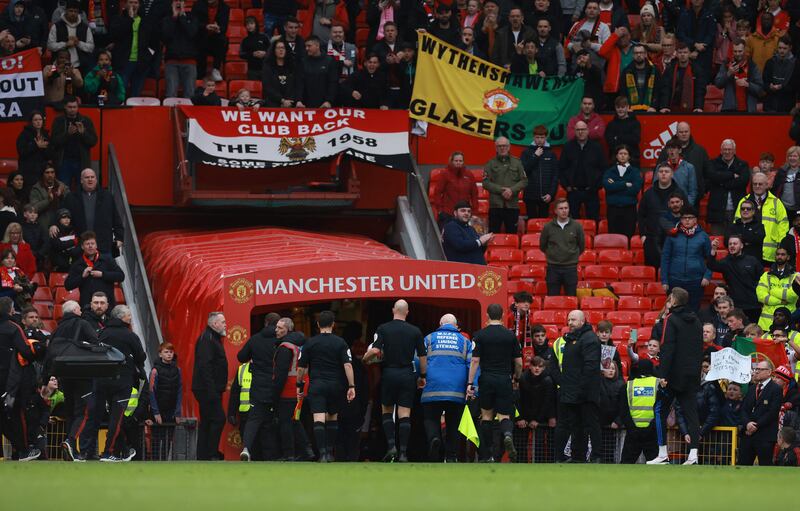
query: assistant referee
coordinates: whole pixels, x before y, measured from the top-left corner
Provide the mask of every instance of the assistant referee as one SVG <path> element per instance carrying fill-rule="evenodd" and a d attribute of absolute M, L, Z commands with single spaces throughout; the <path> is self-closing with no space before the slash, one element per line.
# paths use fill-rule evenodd
<path fill-rule="evenodd" d="M 473 399 L 475 394 L 473 383 L 478 367 L 481 371 L 479 382 L 479 405 L 481 410 L 480 439 L 479 455 L 482 462 L 493 462 L 493 441 L 492 426 L 496 415 L 500 422 L 500 428 L 503 438 L 503 445 L 511 460 L 516 461 L 516 450 L 513 442 L 511 414 L 514 410 L 512 382 L 519 379 L 522 369 L 522 357 L 519 343 L 513 332 L 503 325 L 503 307 L 498 304 L 490 304 L 487 308 L 488 322 L 487 326 L 473 335 L 474 345 L 467 386 L 467 399 Z"/>
<path fill-rule="evenodd" d="M 369 364 L 382 357 L 381 397 L 382 413 L 382 423 L 387 442 L 387 451 L 383 461 L 392 462 L 397 461 L 408 462 L 406 452 L 411 430 L 410 413 L 415 400 L 416 387 L 424 388 L 427 366 L 426 349 L 422 332 L 415 326 L 406 321 L 409 311 L 408 303 L 401 299 L 394 303 L 392 320 L 379 326 L 374 334 L 374 341 L 363 357 L 363 363 Z M 414 371 L 414 357 L 415 351 L 420 360 L 420 373 L 418 378 Z M 393 413 L 396 404 L 399 435 L 396 443 Z"/>
<path fill-rule="evenodd" d="M 297 392 L 298 400 L 302 399 L 304 394 L 304 374 L 309 369 L 309 380 L 308 399 L 314 422 L 314 434 L 319 452 L 318 462 L 327 462 L 334 461 L 332 448 L 336 443 L 338 432 L 338 414 L 345 398 L 350 402 L 355 399 L 355 389 L 351 353 L 345 340 L 333 334 L 335 319 L 334 312 L 324 311 L 318 315 L 317 325 L 320 333 L 307 341 L 302 350 L 298 361 L 297 382 Z"/>

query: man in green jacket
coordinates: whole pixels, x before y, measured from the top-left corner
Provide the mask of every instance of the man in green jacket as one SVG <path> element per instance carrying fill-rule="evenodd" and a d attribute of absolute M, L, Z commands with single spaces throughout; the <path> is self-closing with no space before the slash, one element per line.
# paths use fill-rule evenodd
<path fill-rule="evenodd" d="M 555 201 L 555 218 L 544 226 L 540 238 L 540 250 L 545 254 L 547 262 L 546 280 L 547 286 L 547 295 L 552 296 L 559 296 L 563 285 L 565 295 L 572 296 L 576 295 L 578 279 L 577 272 L 577 265 L 580 256 L 585 249 L 585 238 L 582 225 L 571 218 L 568 199 L 560 198 Z"/>
<path fill-rule="evenodd" d="M 505 233 L 516 234 L 519 215 L 519 209 L 518 200 L 519 192 L 527 187 L 527 177 L 522 164 L 518 158 L 510 155 L 510 141 L 504 137 L 498 137 L 495 143 L 497 155 L 485 165 L 484 172 L 483 187 L 490 193 L 489 226 L 490 232 L 497 233 L 501 232 L 501 227 L 505 226 Z"/>

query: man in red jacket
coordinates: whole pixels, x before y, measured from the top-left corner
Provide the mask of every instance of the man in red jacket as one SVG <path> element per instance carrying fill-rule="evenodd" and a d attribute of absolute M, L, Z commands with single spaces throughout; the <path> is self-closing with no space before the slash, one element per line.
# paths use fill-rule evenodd
<path fill-rule="evenodd" d="M 444 172 L 434 184 L 430 197 L 430 201 L 441 227 L 453 218 L 452 214 L 455 204 L 461 201 L 467 201 L 472 209 L 477 210 L 478 202 L 478 188 L 472 173 L 467 170 L 464 165 L 464 153 L 457 151 L 451 154 L 448 165 Z"/>

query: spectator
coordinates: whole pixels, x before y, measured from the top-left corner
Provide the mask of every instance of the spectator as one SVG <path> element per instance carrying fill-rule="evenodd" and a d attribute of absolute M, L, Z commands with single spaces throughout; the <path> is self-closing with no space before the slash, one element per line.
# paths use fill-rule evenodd
<path fill-rule="evenodd" d="M 712 58 L 712 70 L 714 77 L 719 69 L 726 66 L 732 53 L 732 42 L 737 39 L 736 32 L 736 21 L 734 11 L 735 7 L 731 4 L 723 6 L 721 13 L 721 17 L 717 25 L 717 29 Z"/>
<path fill-rule="evenodd" d="M 54 159 L 58 167 L 58 178 L 70 188 L 80 175 L 81 170 L 91 166 L 90 150 L 98 141 L 94 126 L 90 118 L 80 115 L 77 98 L 68 95 L 64 100 L 64 115 L 58 117 L 53 121 L 51 143 Z"/>
<path fill-rule="evenodd" d="M 239 110 L 245 110 L 250 109 L 257 111 L 263 103 L 259 100 L 251 97 L 250 91 L 245 88 L 241 88 L 231 100 L 229 106 L 235 107 Z"/>
<path fill-rule="evenodd" d="M 736 308 L 727 314 L 726 320 L 728 327 L 728 334 L 722 339 L 718 339 L 719 345 L 723 348 L 732 346 L 736 337 L 741 336 L 745 336 L 745 330 L 751 324 L 746 314 L 740 308 Z"/>
<path fill-rule="evenodd" d="M 434 185 L 430 201 L 441 228 L 448 222 L 454 218 L 451 213 L 455 210 L 455 205 L 460 202 L 465 202 L 473 209 L 477 209 L 478 203 L 478 188 L 473 174 L 464 167 L 464 154 L 456 150 L 450 156 L 448 165 Z"/>
<path fill-rule="evenodd" d="M 348 79 L 341 87 L 348 101 L 346 103 L 358 108 L 366 108 L 387 110 L 389 102 L 386 96 L 387 84 L 386 77 L 380 69 L 380 62 L 376 54 L 370 54 L 365 57 L 363 69 L 357 71 L 352 75 Z"/>
<path fill-rule="evenodd" d="M 12 35 L 7 31 L 2 31 L 0 34 L 0 56 L 7 57 L 13 55 L 16 51 L 16 41 L 13 35 Z"/>
<path fill-rule="evenodd" d="M 191 13 L 186 11 L 184 0 L 173 0 L 171 16 L 165 17 L 161 22 L 161 34 L 165 49 L 165 63 L 164 74 L 166 83 L 165 98 L 177 97 L 178 89 L 182 88 L 184 98 L 191 98 L 194 91 L 197 74 L 197 67 L 196 62 L 198 55 L 195 40 L 200 32 L 199 20 Z"/>
<path fill-rule="evenodd" d="M 780 246 L 775 253 L 775 261 L 768 271 L 764 272 L 761 276 L 756 289 L 758 300 L 763 304 L 758 324 L 762 330 L 767 330 L 773 322 L 773 316 L 776 309 L 780 307 L 787 307 L 791 311 L 795 311 L 798 295 L 795 284 L 800 281 L 800 274 L 796 273 L 795 267 L 788 262 L 788 252 Z"/>
<path fill-rule="evenodd" d="M 477 24 L 480 14 L 481 2 L 478 0 L 468 0 L 466 3 L 466 9 L 461 12 L 461 23 L 460 27 L 463 35 L 464 28 L 474 28 Z"/>
<path fill-rule="evenodd" d="M 609 348 L 601 348 L 601 368 L 605 370 L 611 365 L 614 365 L 617 370 L 615 374 L 611 375 L 603 374 L 611 380 L 616 380 L 620 378 L 622 366 L 619 352 L 616 348 L 612 338 L 613 330 L 614 326 L 609 320 L 602 320 L 597 323 L 596 328 L 596 333 L 601 345 Z M 613 357 L 609 360 L 606 355 L 605 349 L 614 348 Z M 608 425 L 611 421 L 600 424 L 603 425 Z"/>
<path fill-rule="evenodd" d="M 800 246 L 800 211 L 792 217 L 791 227 L 786 236 L 780 243 L 780 247 L 785 248 L 789 255 L 789 262 L 797 268 L 797 262 L 798 246 Z M 759 225 L 763 228 L 762 224 L 755 222 Z"/>
<path fill-rule="evenodd" d="M 695 170 L 695 175 L 697 182 L 697 196 L 698 200 L 697 204 L 693 204 L 696 208 L 701 198 L 705 196 L 706 191 L 705 186 L 705 176 L 708 175 L 711 169 L 711 163 L 707 151 L 701 145 L 697 144 L 692 135 L 689 123 L 685 122 L 678 122 L 675 138 L 681 145 L 681 157 L 693 165 Z M 668 153 L 663 150 L 659 156 L 659 161 L 666 160 Z"/>
<path fill-rule="evenodd" d="M 715 239 L 711 245 L 711 253 L 707 260 L 707 267 L 713 271 L 721 272 L 730 289 L 730 295 L 737 307 L 741 308 L 753 322 L 759 315 L 761 307 L 757 297 L 756 288 L 763 272 L 763 267 L 760 260 L 752 256 L 743 254 L 744 245 L 741 237 L 733 235 L 728 238 L 728 255 L 720 260 L 716 260 L 716 252 L 720 242 Z"/>
<path fill-rule="evenodd" d="M 441 3 L 436 6 L 435 13 L 435 20 L 428 25 L 427 30 L 430 34 L 454 46 L 458 46 L 460 40 L 460 36 L 458 22 L 453 19 L 453 11 L 450 6 Z"/>
<path fill-rule="evenodd" d="M 486 247 L 493 237 L 492 233 L 479 235 L 470 224 L 471 215 L 471 208 L 467 201 L 458 201 L 453 208 L 454 219 L 445 224 L 442 235 L 442 242 L 445 255 L 448 261 L 476 264 L 486 264 L 484 253 Z"/>
<path fill-rule="evenodd" d="M 48 50 L 54 53 L 64 49 L 68 51 L 72 68 L 87 69 L 91 68 L 92 57 L 95 47 L 92 33 L 87 23 L 80 18 L 80 3 L 76 0 L 68 0 L 64 14 L 52 25 L 48 37 L 47 46 Z"/>
<path fill-rule="evenodd" d="M 158 40 L 158 27 L 153 16 L 149 16 L 140 11 L 140 0 L 127 0 L 121 13 L 111 19 L 110 34 L 113 45 L 112 62 L 114 67 L 121 77 L 123 89 L 128 92 L 128 97 L 138 97 L 141 93 L 151 63 L 157 52 L 160 60 L 160 44 Z"/>
<path fill-rule="evenodd" d="M 728 314 L 734 307 L 734 302 L 729 295 L 725 295 L 714 298 L 707 309 L 700 311 L 699 315 L 700 319 L 714 328 L 713 339 L 723 339 L 729 332 L 729 328 L 726 319 Z M 714 246 L 712 241 L 712 250 L 714 250 Z"/>
<path fill-rule="evenodd" d="M 599 16 L 600 20 L 608 25 L 611 31 L 613 31 L 620 27 L 629 28 L 629 22 L 626 14 L 626 10 L 620 1 L 616 0 L 599 0 Z"/>
<path fill-rule="evenodd" d="M 198 51 L 197 60 L 197 75 L 202 76 L 209 74 L 216 81 L 223 81 L 220 71 L 227 52 L 228 42 L 226 35 L 230 16 L 230 9 L 227 4 L 218 0 L 197 0 L 192 9 L 192 15 L 198 23 L 198 30 L 196 42 L 196 47 Z M 207 57 L 212 57 L 213 70 L 207 74 Z"/>
<path fill-rule="evenodd" d="M 518 440 L 524 440 L 523 445 L 528 445 L 528 430 L 534 431 L 540 427 L 555 427 L 556 423 L 556 386 L 547 371 L 547 362 L 543 358 L 535 356 L 526 370 L 522 373 L 519 383 L 519 395 L 518 406 L 519 416 L 515 418 L 515 424 L 517 428 L 515 432 Z M 535 456 L 541 453 L 533 452 L 533 459 L 539 459 Z"/>
<path fill-rule="evenodd" d="M 290 108 L 294 106 L 300 96 L 302 88 L 302 66 L 297 63 L 291 53 L 287 52 L 286 42 L 279 39 L 273 45 L 263 69 L 262 86 L 265 97 L 264 101 L 266 106 L 273 108 Z"/>
<path fill-rule="evenodd" d="M 606 77 L 603 89 L 607 96 L 605 104 L 608 106 L 612 105 L 614 100 L 618 94 L 620 87 L 620 80 L 623 70 L 628 67 L 633 57 L 633 46 L 631 43 L 631 37 L 629 29 L 625 26 L 619 26 L 598 51 L 598 54 L 607 61 L 606 72 Z"/>
<path fill-rule="evenodd" d="M 572 27 L 581 17 L 585 3 L 582 4 L 579 0 L 564 0 L 558 3 L 561 3 L 562 17 L 560 22 L 562 30 L 566 30 L 568 27 Z"/>
<path fill-rule="evenodd" d="M 751 178 L 751 194 L 741 200 L 735 216 L 740 217 L 740 208 L 746 198 L 750 200 L 756 204 L 756 220 L 760 220 L 764 227 L 765 233 L 763 245 L 762 260 L 767 264 L 775 261 L 775 250 L 788 232 L 789 224 L 787 213 L 781 201 L 768 191 L 767 182 L 767 176 L 761 173 L 756 173 Z"/>
<path fill-rule="evenodd" d="M 709 82 L 712 62 L 713 46 L 716 36 L 716 21 L 711 8 L 705 7 L 705 0 L 691 0 L 690 5 L 683 9 L 678 20 L 676 33 L 678 40 L 686 45 L 692 54 L 692 59 L 697 65 L 696 69 L 702 77 L 705 84 Z"/>
<path fill-rule="evenodd" d="M 673 204 L 679 209 L 683 207 L 685 195 L 674 180 L 672 169 L 667 163 L 660 163 L 656 169 L 656 179 L 651 188 L 645 191 L 639 204 L 638 211 L 639 232 L 643 243 L 646 264 L 660 269 L 661 252 L 667 232 L 677 226 L 666 218 Z"/>
<path fill-rule="evenodd" d="M 384 37 L 372 47 L 372 52 L 379 56 L 381 63 L 381 68 L 387 74 L 388 88 L 388 96 L 390 99 L 391 106 L 396 106 L 400 99 L 401 92 L 401 86 L 405 80 L 402 61 L 403 52 L 401 49 L 401 43 L 398 39 L 398 30 L 397 25 L 393 22 L 386 22 L 384 26 Z"/>
<path fill-rule="evenodd" d="M 702 112 L 703 108 L 708 78 L 699 68 L 700 64 L 695 61 L 690 60 L 690 50 L 687 45 L 679 41 L 676 45 L 676 58 L 665 64 L 661 81 L 660 93 L 658 103 L 661 113 L 677 113 Z M 704 0 L 692 0 L 697 3 Z"/>
<path fill-rule="evenodd" d="M 771 369 L 769 360 L 759 360 L 753 370 L 752 381 L 742 404 L 742 413 L 739 425 L 742 429 L 740 440 L 737 464 L 746 466 L 752 465 L 757 457 L 760 466 L 771 466 L 778 429 L 778 418 L 782 401 L 781 387 L 771 380 Z"/>
<path fill-rule="evenodd" d="M 345 0 L 313 0 L 309 2 L 309 8 L 303 11 L 298 12 L 304 36 L 308 39 L 312 35 L 316 35 L 322 44 L 326 44 L 330 38 L 331 28 L 336 22 L 344 27 L 345 32 L 349 31 L 350 23 Z"/>
<path fill-rule="evenodd" d="M 546 73 L 541 69 L 537 59 L 538 45 L 533 39 L 528 39 L 515 47 L 515 54 L 511 57 L 510 72 L 516 75 L 536 75 L 544 77 Z"/>
<path fill-rule="evenodd" d="M 5 249 L 0 254 L 0 297 L 8 297 L 13 300 L 15 309 L 20 310 L 30 306 L 33 294 L 37 286 L 30 282 L 29 277 L 18 267 L 14 253 L 12 249 Z"/>
<path fill-rule="evenodd" d="M 534 28 L 539 32 L 539 21 L 543 20 L 547 21 L 548 27 L 548 36 L 552 33 L 552 37 L 556 40 L 561 40 L 562 30 L 562 8 L 559 1 L 553 2 L 549 0 L 534 0 L 533 2 L 522 6 L 523 10 L 523 14 L 526 24 Z"/>
<path fill-rule="evenodd" d="M 654 112 L 658 109 L 658 97 L 660 82 L 660 74 L 658 68 L 649 60 L 645 46 L 637 43 L 633 48 L 633 60 L 621 73 L 619 87 L 619 93 L 627 99 L 631 110 Z M 615 111 L 619 112 L 615 101 Z"/>
<path fill-rule="evenodd" d="M 295 62 L 301 62 L 306 55 L 305 42 L 304 37 L 299 34 L 300 24 L 298 20 L 292 16 L 286 19 L 284 25 L 283 34 L 279 39 L 283 40 L 287 46 L 287 50 L 292 56 Z"/>
<path fill-rule="evenodd" d="M 340 83 L 344 81 L 349 77 L 352 76 L 357 69 L 357 49 L 354 44 L 345 42 L 345 28 L 336 22 L 331 29 L 330 39 L 327 43 L 326 48 L 326 53 L 337 63 L 339 70 L 339 79 Z"/>
<path fill-rule="evenodd" d="M 274 1 L 263 2 L 264 26 L 264 34 L 268 39 L 272 37 L 276 29 L 280 31 L 281 27 L 284 27 L 289 19 L 296 19 L 297 11 L 298 6 L 296 0 L 272 0 Z"/>
<path fill-rule="evenodd" d="M 738 39 L 746 42 L 750 37 L 752 33 L 751 30 L 751 22 L 747 19 L 739 19 L 736 23 L 736 37 L 733 39 Z"/>
<path fill-rule="evenodd" d="M 467 53 L 483 60 L 488 60 L 488 57 L 476 46 L 475 41 L 474 29 L 471 27 L 464 27 L 461 31 L 461 38 L 458 47 Z"/>
<path fill-rule="evenodd" d="M 40 46 L 42 42 L 39 38 L 39 32 L 36 20 L 33 19 L 32 13 L 29 13 L 26 4 L 22 1 L 18 1 L 7 7 L 0 16 L 0 30 L 8 30 L 10 34 L 15 38 L 15 51 L 21 51 Z"/>
<path fill-rule="evenodd" d="M 625 382 L 619 372 L 617 364 L 612 363 L 608 367 L 604 367 L 601 372 L 603 377 L 601 379 L 599 396 L 599 418 L 600 426 L 604 428 L 619 429 L 622 425 L 620 402 L 619 396 L 624 393 Z M 603 448 L 597 450 L 603 455 Z"/>
<path fill-rule="evenodd" d="M 122 76 L 114 71 L 111 65 L 111 54 L 107 51 L 103 50 L 98 53 L 97 65 L 86 75 L 85 82 L 85 90 L 88 98 L 87 103 L 91 104 L 106 105 L 122 105 L 125 101 L 125 88 Z"/>
<path fill-rule="evenodd" d="M 337 96 L 338 82 L 338 67 L 331 57 L 322 54 L 320 48 L 320 38 L 312 36 L 305 42 L 306 56 L 303 62 L 303 71 L 302 94 L 296 106 L 303 108 L 331 108 Z"/>
<path fill-rule="evenodd" d="M 487 162 L 484 167 L 483 188 L 489 192 L 489 231 L 497 233 L 504 227 L 506 233 L 516 234 L 519 215 L 518 195 L 521 190 L 525 189 L 528 183 L 524 168 L 520 160 L 510 154 L 510 141 L 504 137 L 500 137 L 495 140 L 496 156 Z"/>
<path fill-rule="evenodd" d="M 575 128 L 577 123 L 581 121 L 587 125 L 588 129 L 588 138 L 595 141 L 600 142 L 603 140 L 606 127 L 605 122 L 602 118 L 595 110 L 595 103 L 593 98 L 585 95 L 582 100 L 581 105 L 580 112 L 574 116 L 570 118 L 567 127 L 567 139 L 572 140 L 576 138 Z"/>
<path fill-rule="evenodd" d="M 615 157 L 616 164 L 606 171 L 602 180 L 606 195 L 608 225 L 609 233 L 625 234 L 628 238 L 633 235 L 636 229 L 636 208 L 637 198 L 643 184 L 640 169 L 629 164 L 629 149 L 625 144 L 617 146 Z"/>
<path fill-rule="evenodd" d="M 582 225 L 570 218 L 570 206 L 567 200 L 562 198 L 555 201 L 555 218 L 544 226 L 540 238 L 540 250 L 545 254 L 547 262 L 546 278 L 547 286 L 547 295 L 552 296 L 559 296 L 563 287 L 564 295 L 571 296 L 576 296 L 578 279 L 577 270 L 578 259 L 585 249 L 585 238 Z"/>
<path fill-rule="evenodd" d="M 37 271 L 36 259 L 30 245 L 23 238 L 22 226 L 16 222 L 12 222 L 7 227 L 0 246 L 0 252 L 9 249 L 14 253 L 17 265 L 25 275 L 33 276 Z"/>
<path fill-rule="evenodd" d="M 537 50 L 538 60 L 542 70 L 546 76 L 565 76 L 567 67 L 563 47 L 558 38 L 558 34 L 552 33 L 553 22 L 546 18 L 540 18 L 536 23 L 536 35 L 532 38 L 537 44 L 538 52 Z M 549 0 L 536 0 L 535 5 L 542 3 L 550 3 Z"/>
<path fill-rule="evenodd" d="M 763 73 L 766 63 L 776 52 L 777 46 L 780 38 L 785 34 L 785 30 L 780 29 L 774 22 L 775 18 L 771 12 L 765 11 L 760 14 L 755 32 L 746 40 L 746 53 L 757 67 L 760 74 Z"/>
<path fill-rule="evenodd" d="M 731 139 L 726 139 L 721 143 L 720 156 L 713 160 L 706 176 L 708 180 L 710 193 L 708 204 L 708 215 L 707 220 L 711 225 L 711 233 L 715 235 L 721 235 L 727 232 L 734 218 L 736 206 L 746 193 L 747 186 L 750 173 L 748 164 L 736 155 L 736 142 Z"/>
<path fill-rule="evenodd" d="M 711 354 L 719 350 L 721 348 L 716 343 L 718 338 L 716 334 L 716 330 L 713 323 L 703 323 L 703 344 L 704 348 L 703 355 L 704 359 L 708 358 L 710 360 Z"/>
<path fill-rule="evenodd" d="M 665 151 L 667 154 L 667 162 L 673 170 L 673 178 L 678 184 L 681 189 L 687 196 L 689 205 L 694 204 L 699 201 L 698 188 L 697 189 L 698 178 L 695 176 L 697 171 L 693 165 L 682 157 L 682 148 L 679 141 L 672 139 L 666 144 Z"/>
<path fill-rule="evenodd" d="M 574 124 L 575 138 L 565 144 L 560 157 L 559 163 L 560 181 L 562 186 L 566 189 L 571 211 L 575 217 L 579 217 L 581 205 L 585 205 L 585 218 L 597 220 L 599 216 L 599 206 L 598 191 L 601 185 L 602 176 L 606 166 L 606 162 L 601 145 L 595 140 L 589 139 L 589 128 L 585 121 L 580 120 Z M 585 103 L 587 98 L 583 98 Z"/>
<path fill-rule="evenodd" d="M 582 78 L 584 82 L 584 96 L 592 98 L 595 105 L 601 104 L 604 99 L 602 87 L 601 69 L 591 61 L 590 55 L 588 50 L 583 49 L 577 52 L 575 58 L 575 62 L 570 72 L 570 76 Z"/>
<path fill-rule="evenodd" d="M 773 464 L 776 466 L 783 466 L 796 467 L 800 465 L 800 445 L 797 443 L 795 430 L 791 427 L 785 426 L 779 430 L 777 441 L 777 453 L 775 456 Z"/>
<path fill-rule="evenodd" d="M 721 426 L 732 427 L 738 427 L 740 419 L 742 402 L 742 397 L 741 385 L 735 382 L 729 382 L 725 394 L 725 400 L 722 409 L 722 420 L 720 424 Z"/>
<path fill-rule="evenodd" d="M 631 38 L 639 43 L 635 46 L 642 46 L 646 52 L 646 56 L 645 60 L 649 60 L 652 64 L 657 66 L 662 60 L 662 43 L 665 36 L 664 28 L 659 24 L 659 20 L 657 20 L 655 10 L 652 4 L 644 4 L 639 11 L 640 23 L 631 27 Z"/>
<path fill-rule="evenodd" d="M 397 27 L 396 23 L 400 17 L 399 15 L 401 3 L 399 0 L 379 0 L 368 2 L 366 17 L 369 28 L 369 32 L 367 40 L 367 48 L 373 48 L 380 42 L 386 38 L 386 28 L 389 24 L 394 27 L 394 36 L 397 37 Z M 479 11 L 480 3 L 474 7 L 474 12 L 470 19 L 474 25 L 480 15 Z M 466 23 L 466 17 L 461 20 Z"/>
<path fill-rule="evenodd" d="M 98 187 L 97 176 L 93 169 L 87 167 L 81 174 L 81 191 L 67 196 L 64 205 L 71 213 L 74 224 L 80 234 L 90 230 L 96 234 L 96 243 L 100 253 L 109 257 L 117 256 L 124 240 L 124 229 L 111 194 L 105 189 Z M 53 229 L 51 228 L 51 237 L 54 237 Z"/>
<path fill-rule="evenodd" d="M 35 258 L 37 268 L 44 269 L 44 263 L 47 256 L 48 248 L 48 230 L 46 226 L 38 222 L 38 213 L 32 204 L 26 204 L 23 208 L 22 236 L 30 246 Z"/>
<path fill-rule="evenodd" d="M 115 304 L 114 293 L 114 286 L 124 280 L 125 275 L 113 259 L 100 253 L 98 249 L 97 237 L 93 231 L 86 231 L 80 237 L 80 244 L 82 251 L 82 256 L 74 261 L 64 284 L 66 290 L 79 289 L 80 295 L 79 303 L 83 306 L 89 304 L 94 293 L 100 291 L 108 297 L 109 307 L 113 308 Z"/>
<path fill-rule="evenodd" d="M 536 36 L 536 32 L 529 26 L 524 24 L 524 20 L 522 9 L 518 7 L 512 7 L 509 12 L 507 25 L 498 29 L 495 35 L 494 51 L 491 55 L 491 61 L 498 65 L 509 69 L 515 54 L 517 53 L 517 47 L 527 41 L 532 40 Z"/>
<path fill-rule="evenodd" d="M 31 190 L 30 198 L 30 202 L 39 214 L 39 224 L 47 228 L 56 223 L 55 213 L 61 206 L 62 201 L 69 192 L 68 186 L 56 179 L 56 172 L 54 167 L 50 161 L 45 167 L 41 179 L 36 182 Z"/>
<path fill-rule="evenodd" d="M 740 202 L 739 211 L 742 218 L 735 219 L 728 234 L 730 236 L 738 236 L 742 239 L 744 246 L 743 253 L 754 257 L 759 260 L 763 260 L 763 247 L 765 235 L 765 228 L 763 223 L 756 218 L 757 207 L 754 201 L 748 199 Z"/>
<path fill-rule="evenodd" d="M 63 104 L 66 97 L 75 96 L 83 88 L 84 82 L 80 70 L 71 66 L 69 59 L 69 54 L 66 50 L 62 50 L 55 53 L 53 64 L 44 68 L 43 72 L 46 104 L 60 109 L 64 106 Z"/>
<path fill-rule="evenodd" d="M 55 216 L 56 235 L 50 241 L 48 245 L 49 251 L 49 258 L 53 271 L 62 272 L 68 272 L 73 263 L 81 255 L 81 249 L 78 244 L 78 234 L 72 222 L 70 210 L 63 208 L 58 210 Z"/>
<path fill-rule="evenodd" d="M 182 415 L 182 372 L 175 359 L 175 349 L 173 343 L 165 342 L 159 346 L 159 359 L 153 363 L 149 376 L 147 384 L 149 391 L 149 403 L 154 422 L 158 425 L 180 422 Z M 152 431 L 155 438 L 153 440 L 154 444 L 166 443 L 170 437 L 162 428 L 154 428 Z"/>
<path fill-rule="evenodd" d="M 676 287 L 685 289 L 688 294 L 688 308 L 693 311 L 699 311 L 700 304 L 703 294 L 703 287 L 707 286 L 711 277 L 711 273 L 706 266 L 706 260 L 710 254 L 711 246 L 709 237 L 698 224 L 696 210 L 690 206 L 685 206 L 681 213 L 680 224 L 670 234 L 665 241 L 661 259 L 661 279 L 665 292 L 669 292 Z"/>
<path fill-rule="evenodd" d="M 800 170 L 800 146 L 795 145 L 787 149 L 786 158 L 786 163 L 777 172 L 772 187 L 772 191 L 776 197 L 779 197 L 786 210 L 788 216 L 793 218 L 800 209 L 800 176 L 797 175 Z"/>
<path fill-rule="evenodd" d="M 722 107 L 722 112 L 756 112 L 758 101 L 764 90 L 761 73 L 756 64 L 745 54 L 745 44 L 741 41 L 734 41 L 731 59 L 726 67 L 721 67 L 713 84 L 724 91 Z"/>
<path fill-rule="evenodd" d="M 610 27 L 600 19 L 600 11 L 599 2 L 595 0 L 588 0 L 585 4 L 583 10 L 583 17 L 574 21 L 566 38 L 567 49 L 572 52 L 576 52 L 582 49 L 586 49 L 596 53 L 611 35 Z M 562 4 L 562 8 L 566 12 L 566 10 Z"/>
<path fill-rule="evenodd" d="M 404 43 L 401 45 L 400 60 L 400 72 L 402 79 L 399 90 L 399 95 L 396 101 L 390 105 L 390 108 L 399 109 L 407 109 L 409 105 L 413 89 L 416 76 L 416 58 L 415 45 L 411 43 Z"/>
<path fill-rule="evenodd" d="M 775 157 L 773 153 L 769 152 L 764 152 L 760 154 L 759 159 L 758 166 L 753 168 L 751 171 L 751 176 L 759 171 L 768 176 L 768 188 L 773 186 L 775 177 L 777 173 L 777 169 L 774 167 Z"/>
<path fill-rule="evenodd" d="M 247 79 L 252 80 L 261 80 L 262 76 L 263 64 L 267 56 L 270 45 L 269 37 L 260 31 L 257 18 L 253 16 L 247 16 L 245 19 L 245 27 L 248 35 L 241 42 L 240 47 L 239 56 L 247 62 Z"/>
<path fill-rule="evenodd" d="M 26 190 L 30 191 L 36 181 L 40 178 L 45 167 L 50 159 L 50 135 L 44 125 L 44 114 L 36 109 L 30 116 L 30 123 L 24 127 L 17 139 L 16 144 L 18 156 L 18 169 L 22 174 Z"/>
<path fill-rule="evenodd" d="M 615 150 L 619 145 L 627 145 L 630 155 L 630 164 L 638 168 L 640 156 L 639 146 L 641 139 L 641 126 L 639 121 L 630 111 L 628 99 L 624 96 L 619 96 L 614 101 L 615 115 L 608 124 L 605 131 L 605 140 L 609 150 L 609 156 L 613 158 Z"/>
<path fill-rule="evenodd" d="M 559 362 L 555 355 L 554 348 L 549 345 L 547 337 L 547 332 L 543 325 L 539 324 L 534 324 L 531 328 L 531 333 L 533 340 L 534 357 L 541 357 L 546 363 L 546 371 L 556 384 L 560 373 Z"/>
<path fill-rule="evenodd" d="M 533 130 L 533 143 L 522 152 L 521 159 L 527 178 L 527 185 L 524 191 L 523 198 L 528 218 L 548 218 L 550 206 L 556 195 L 558 187 L 558 160 L 547 139 L 548 131 L 544 125 L 536 125 Z"/>
<path fill-rule="evenodd" d="M 665 70 L 670 68 L 672 64 L 676 61 L 677 55 L 677 41 L 674 33 L 667 32 L 663 37 L 661 46 L 662 50 L 661 57 L 657 64 L 659 71 L 663 76 Z"/>
<path fill-rule="evenodd" d="M 25 187 L 24 179 L 21 173 L 14 171 L 7 176 L 7 188 L 1 193 L 5 193 L 7 198 L 7 203 L 14 208 L 18 216 L 22 214 L 22 206 L 28 202 L 28 193 Z"/>
<path fill-rule="evenodd" d="M 763 72 L 764 90 L 766 94 L 764 101 L 764 112 L 770 112 L 788 113 L 794 108 L 798 90 L 799 70 L 796 58 L 792 53 L 792 39 L 784 35 L 778 41 L 777 48 L 773 56 L 766 61 Z"/>
<path fill-rule="evenodd" d="M 196 106 L 222 106 L 222 98 L 219 97 L 216 92 L 216 82 L 212 76 L 207 76 L 203 81 L 202 87 L 197 87 L 194 94 L 191 98 L 192 104 Z"/>

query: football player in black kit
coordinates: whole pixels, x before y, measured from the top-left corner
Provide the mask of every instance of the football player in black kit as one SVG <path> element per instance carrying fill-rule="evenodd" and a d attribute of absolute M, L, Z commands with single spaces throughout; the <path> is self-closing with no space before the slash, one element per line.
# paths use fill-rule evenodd
<path fill-rule="evenodd" d="M 297 392 L 298 400 L 302 399 L 304 394 L 304 374 L 308 370 L 309 376 L 308 402 L 313 415 L 314 427 L 314 434 L 319 452 L 319 462 L 333 462 L 332 446 L 336 445 L 336 438 L 338 434 L 338 415 L 345 397 L 349 403 L 355 399 L 355 388 L 350 349 L 344 339 L 333 334 L 335 315 L 330 311 L 323 311 L 318 316 L 317 325 L 320 333 L 307 341 L 302 350 L 298 361 L 297 382 Z"/>
<path fill-rule="evenodd" d="M 414 402 L 416 388 L 424 388 L 427 364 L 426 349 L 422 332 L 415 326 L 406 321 L 409 311 L 408 303 L 401 299 L 393 304 L 393 320 L 379 326 L 375 332 L 374 341 L 363 357 L 363 363 L 368 364 L 380 358 L 382 363 L 381 389 L 382 423 L 387 442 L 387 451 L 383 461 L 392 462 L 397 461 L 404 462 L 408 461 L 406 451 L 411 430 L 410 412 Z M 399 435 L 396 443 L 395 436 L 395 426 L 393 415 L 395 404 L 397 409 Z M 420 373 L 417 378 L 414 371 L 414 352 L 420 359 Z"/>
<path fill-rule="evenodd" d="M 511 419 L 514 409 L 514 403 L 512 383 L 520 378 L 522 367 L 522 359 L 520 345 L 513 332 L 503 325 L 503 307 L 498 304 L 490 304 L 487 309 L 489 321 L 486 327 L 473 335 L 474 346 L 467 386 L 467 398 L 472 399 L 476 395 L 473 383 L 478 367 L 481 371 L 479 382 L 479 405 L 481 410 L 480 439 L 480 460 L 484 462 L 492 462 L 493 444 L 492 425 L 496 415 L 499 420 L 505 449 L 512 461 L 516 460 L 516 450 L 514 446 L 512 434 L 513 425 Z"/>

